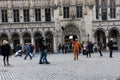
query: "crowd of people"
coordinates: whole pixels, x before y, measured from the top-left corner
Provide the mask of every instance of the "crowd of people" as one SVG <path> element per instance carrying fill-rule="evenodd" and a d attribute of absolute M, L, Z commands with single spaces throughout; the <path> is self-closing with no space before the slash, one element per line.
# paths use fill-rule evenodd
<path fill-rule="evenodd" d="M 85 44 L 85 42 L 80 43 L 77 38 L 75 40 L 71 40 L 72 45 L 73 45 L 74 59 L 74 60 L 78 60 L 78 58 L 80 50 L 82 50 L 84 56 L 85 54 L 87 57 L 91 57 L 91 53 L 93 53 L 93 48 L 94 44 L 91 42 L 87 42 L 87 44 Z M 24 60 L 26 60 L 29 55 L 30 59 L 30 60 L 34 57 L 35 53 L 35 46 L 30 43 L 26 43 L 23 48 L 22 50 L 22 45 L 18 44 L 16 45 L 15 50 L 15 57 L 20 56 L 22 56 L 23 51 L 25 54 Z M 41 38 L 38 38 L 38 43 L 40 51 L 40 55 L 39 64 L 50 64 L 50 63 L 47 59 L 48 49 L 49 51 L 49 46 L 47 46 L 45 39 L 43 37 L 39 37 Z M 7 40 L 3 40 L 2 46 L 1 44 L 0 47 L 0 53 L 3 57 L 3 62 L 5 67 L 7 64 L 7 66 L 11 65 L 9 63 L 9 57 L 12 53 L 12 51 L 11 47 L 8 42 Z M 110 40 L 107 44 L 108 47 L 110 51 L 110 53 L 109 57 L 112 58 L 113 56 L 112 57 L 113 49 L 113 45 L 114 45 L 112 40 Z M 102 47 L 103 47 L 101 42 L 98 42 L 98 50 L 100 54 L 100 58 L 101 57 L 103 56 L 102 51 Z M 58 52 L 63 52 L 61 53 L 65 52 L 63 50 L 64 46 L 60 44 L 58 47 Z M 72 46 L 70 47 L 72 48 Z"/>
<path fill-rule="evenodd" d="M 68 48 L 71 49 L 70 51 L 72 51 L 73 48 L 74 56 L 74 60 L 78 60 L 78 56 L 80 52 L 81 53 L 82 51 L 83 55 L 86 55 L 87 57 L 91 57 L 91 53 L 95 52 L 94 51 L 94 45 L 95 47 L 94 43 L 90 42 L 92 41 L 87 41 L 87 43 L 84 42 L 84 40 L 81 44 L 76 38 L 73 42 L 73 40 L 71 41 L 72 43 L 71 42 L 72 46 L 70 48 L 70 44 L 69 47 L 66 47 L 66 45 L 61 45 L 61 43 L 58 47 L 58 53 L 67 53 L 67 50 Z M 101 41 L 100 40 L 97 44 L 97 50 L 99 53 L 101 58 L 103 56 L 102 51 L 104 46 L 103 45 Z M 106 45 L 109 49 L 110 50 L 110 54 L 109 57 L 112 58 L 113 46 L 114 45 L 112 39 L 110 39 L 108 43 Z"/>

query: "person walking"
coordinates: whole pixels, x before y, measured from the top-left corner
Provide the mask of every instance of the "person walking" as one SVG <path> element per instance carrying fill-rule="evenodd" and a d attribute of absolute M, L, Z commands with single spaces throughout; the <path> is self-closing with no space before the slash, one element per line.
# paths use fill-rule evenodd
<path fill-rule="evenodd" d="M 15 48 L 16 53 L 15 51 L 15 57 L 20 56 L 22 56 L 22 46 L 19 44 L 17 44 Z"/>
<path fill-rule="evenodd" d="M 100 57 L 104 56 L 103 55 L 101 51 L 102 51 L 102 45 L 101 41 L 99 42 L 98 43 L 98 50 L 100 54 Z"/>
<path fill-rule="evenodd" d="M 30 44 L 30 52 L 33 58 L 35 55 L 35 50 L 34 45 Z"/>
<path fill-rule="evenodd" d="M 43 63 L 50 64 L 50 62 L 48 62 L 47 57 L 47 47 L 45 43 L 45 41 L 43 37 L 39 38 L 38 37 L 38 41 L 40 50 L 40 57 L 39 64 L 45 64 Z"/>
<path fill-rule="evenodd" d="M 78 59 L 76 60 L 78 60 L 79 50 L 79 46 L 81 49 L 81 45 L 79 41 L 77 40 L 79 39 L 75 39 L 74 43 L 73 41 L 74 51 L 74 60 Z"/>
<path fill-rule="evenodd" d="M 24 47 L 25 56 L 24 59 L 25 61 L 28 56 L 29 56 L 31 60 L 32 58 L 32 56 L 30 54 L 30 47 L 29 43 L 26 43 Z"/>
<path fill-rule="evenodd" d="M 112 38 L 107 44 L 108 47 L 110 51 L 110 53 L 109 57 L 112 58 L 113 58 L 112 53 L 113 55 L 113 43 Z"/>
<path fill-rule="evenodd" d="M 2 44 L 1 48 L 3 59 L 4 66 L 7 66 L 5 65 L 9 66 L 10 65 L 9 62 L 9 57 L 11 52 L 11 48 L 10 45 L 9 45 L 7 40 L 3 40 L 3 44 Z M 7 63 L 7 64 L 6 65 L 6 63 Z"/>

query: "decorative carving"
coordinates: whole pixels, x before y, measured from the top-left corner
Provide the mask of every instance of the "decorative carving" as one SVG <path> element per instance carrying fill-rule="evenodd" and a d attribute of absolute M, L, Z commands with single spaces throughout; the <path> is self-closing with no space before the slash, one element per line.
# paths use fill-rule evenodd
<path fill-rule="evenodd" d="M 76 14 L 75 7 L 72 7 L 70 11 L 70 13 L 72 20 L 74 20 L 76 16 Z"/>
<path fill-rule="evenodd" d="M 91 10 L 94 6 L 94 0 L 87 0 L 87 5 Z"/>

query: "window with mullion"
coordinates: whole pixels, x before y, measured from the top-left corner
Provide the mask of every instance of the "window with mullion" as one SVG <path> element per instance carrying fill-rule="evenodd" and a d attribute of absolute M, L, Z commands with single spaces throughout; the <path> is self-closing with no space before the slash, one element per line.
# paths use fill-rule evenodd
<path fill-rule="evenodd" d="M 63 17 L 65 18 L 69 18 L 69 7 L 63 7 L 63 12 L 64 10 L 63 15 L 64 13 Z"/>
<path fill-rule="evenodd" d="M 20 21 L 19 16 L 19 9 L 15 9 L 13 10 L 14 22 L 19 22 Z"/>
<path fill-rule="evenodd" d="M 46 10 L 45 8 L 45 20 L 47 21 L 51 21 L 51 11 L 48 7 Z"/>
<path fill-rule="evenodd" d="M 82 10 L 82 6 L 78 6 L 76 7 L 77 9 L 77 18 L 82 18 L 83 17 Z"/>
<path fill-rule="evenodd" d="M 101 0 L 102 5 L 101 9 L 102 7 L 101 11 L 102 9 L 102 20 L 107 20 L 107 1 L 105 0 Z"/>
<path fill-rule="evenodd" d="M 99 19 L 99 0 L 97 0 L 95 1 L 96 13 L 96 19 Z"/>
<path fill-rule="evenodd" d="M 37 21 L 41 21 L 41 9 L 35 9 L 35 20 Z"/>
<path fill-rule="evenodd" d="M 112 18 L 116 18 L 116 7 L 115 4 L 116 6 L 115 1 L 111 0 L 110 0 L 110 17 Z"/>
<path fill-rule="evenodd" d="M 2 22 L 8 22 L 8 19 L 7 10 L 1 10 Z"/>
<path fill-rule="evenodd" d="M 25 9 L 23 10 L 24 18 L 24 22 L 29 22 L 30 21 L 29 16 L 29 9 Z"/>

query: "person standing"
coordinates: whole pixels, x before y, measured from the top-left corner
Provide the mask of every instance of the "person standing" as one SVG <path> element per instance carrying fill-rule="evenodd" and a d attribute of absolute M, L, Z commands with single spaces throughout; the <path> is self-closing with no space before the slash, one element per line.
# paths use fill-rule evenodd
<path fill-rule="evenodd" d="M 46 46 L 44 38 L 42 37 L 43 38 L 38 38 L 38 40 L 40 51 L 40 57 L 39 64 L 45 64 L 43 63 L 50 64 L 50 62 L 48 62 L 47 57 L 47 46 Z"/>
<path fill-rule="evenodd" d="M 3 59 L 4 66 L 7 66 L 5 65 L 9 66 L 10 65 L 9 62 L 9 57 L 11 52 L 11 48 L 10 45 L 9 45 L 7 40 L 3 40 L 3 44 L 2 44 L 1 48 Z M 6 63 L 7 63 L 7 64 L 6 65 Z"/>
<path fill-rule="evenodd" d="M 100 54 L 100 57 L 103 56 L 102 51 L 101 53 L 102 49 L 102 43 L 100 41 L 98 44 L 98 50 Z"/>
<path fill-rule="evenodd" d="M 112 58 L 113 56 L 112 57 L 113 49 L 113 43 L 112 38 L 108 43 L 107 45 L 110 51 L 110 53 L 109 57 Z"/>
<path fill-rule="evenodd" d="M 25 61 L 28 56 L 29 56 L 31 60 L 32 58 L 32 56 L 30 54 L 30 47 L 29 43 L 26 43 L 26 44 L 24 47 L 25 56 L 24 59 Z"/>
<path fill-rule="evenodd" d="M 78 61 L 78 57 L 79 53 L 78 55 L 79 51 L 79 46 L 81 49 L 81 46 L 78 40 L 79 39 L 75 39 L 74 43 L 73 41 L 74 51 L 74 60 L 76 60 L 77 59 Z"/>
<path fill-rule="evenodd" d="M 88 56 L 91 57 L 91 43 L 89 42 L 87 42 L 86 51 L 87 58 Z"/>

